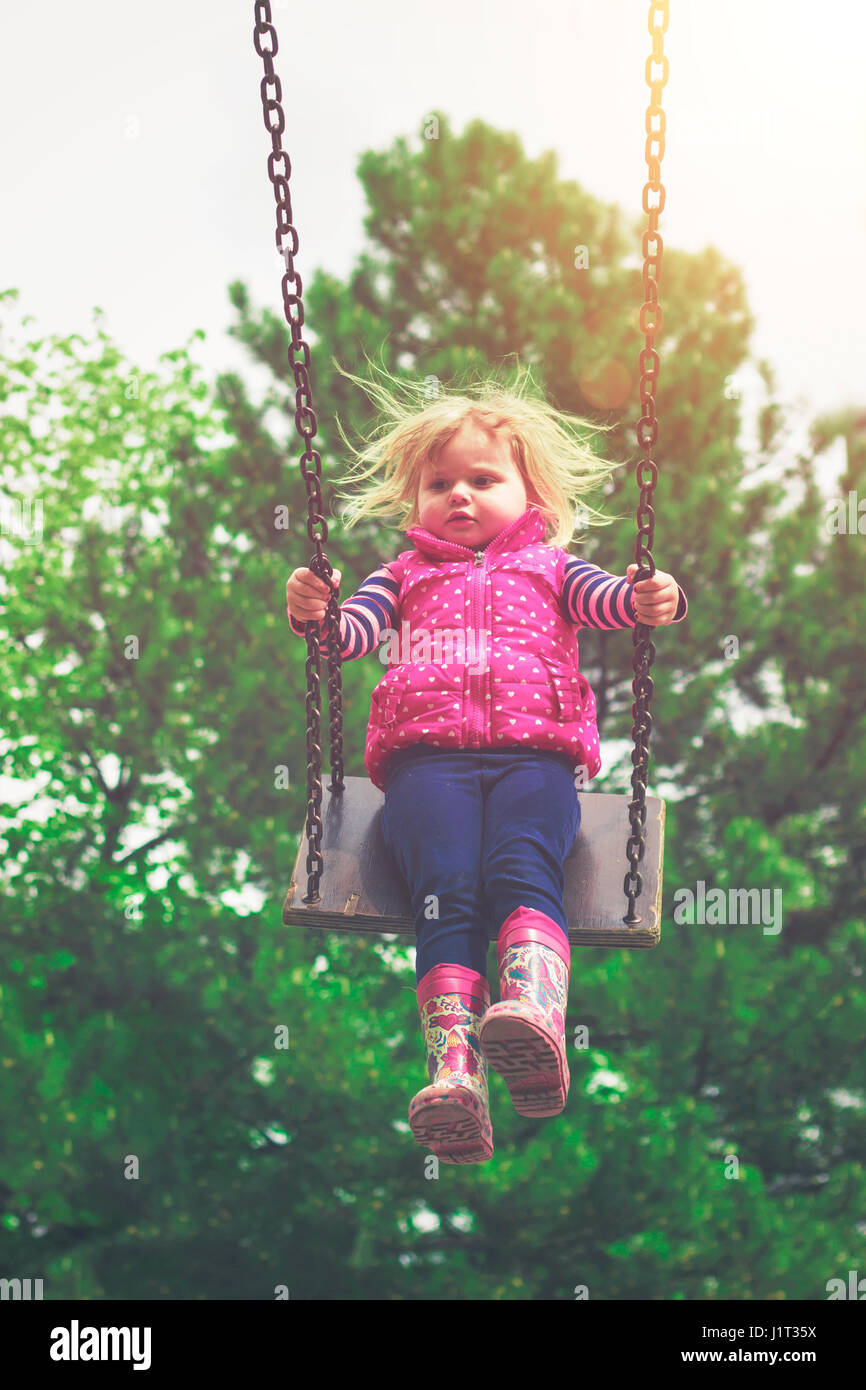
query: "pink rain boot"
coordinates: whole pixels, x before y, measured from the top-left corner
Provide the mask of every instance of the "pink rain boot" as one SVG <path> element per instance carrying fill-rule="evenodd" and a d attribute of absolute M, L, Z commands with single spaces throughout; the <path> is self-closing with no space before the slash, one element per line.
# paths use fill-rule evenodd
<path fill-rule="evenodd" d="M 541 912 L 520 905 L 506 920 L 499 931 L 497 951 L 502 999 L 486 1012 L 480 1030 L 481 1047 L 488 1062 L 505 1080 L 516 1111 L 524 1116 L 541 1117 L 559 1114 L 565 1106 L 570 1079 L 565 1050 L 565 1025 L 570 967 L 570 946 L 557 924 Z"/>
<path fill-rule="evenodd" d="M 431 1084 L 419 1092 L 409 1104 L 409 1124 L 417 1144 L 428 1146 L 443 1163 L 473 1163 L 487 1161 L 494 1154 L 488 1104 L 488 1068 L 478 1040 L 478 1027 L 491 999 L 486 977 L 457 964 L 440 964 L 427 971 L 416 988 Z"/>

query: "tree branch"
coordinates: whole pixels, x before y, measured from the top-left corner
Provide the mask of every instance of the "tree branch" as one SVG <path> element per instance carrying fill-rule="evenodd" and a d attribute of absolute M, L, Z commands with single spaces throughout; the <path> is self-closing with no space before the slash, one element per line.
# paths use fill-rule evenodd
<path fill-rule="evenodd" d="M 103 793 L 109 801 L 114 801 L 118 799 L 116 795 L 116 790 L 109 787 L 105 781 L 94 755 L 89 747 L 84 745 L 82 750 L 90 761 L 101 789 Z"/>
<path fill-rule="evenodd" d="M 695 1074 L 692 1089 L 692 1095 L 699 1095 L 706 1083 L 709 1058 L 710 1027 L 708 1023 L 701 1035 L 701 1040 L 695 1058 Z"/>
<path fill-rule="evenodd" d="M 170 827 L 153 838 L 123 855 L 120 859 L 113 859 L 113 865 L 119 866 L 131 861 L 161 843 L 178 835 L 178 827 Z"/>

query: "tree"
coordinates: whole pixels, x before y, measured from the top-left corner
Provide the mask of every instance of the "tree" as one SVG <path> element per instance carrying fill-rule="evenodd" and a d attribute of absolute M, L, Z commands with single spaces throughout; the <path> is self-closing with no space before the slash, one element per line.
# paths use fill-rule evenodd
<path fill-rule="evenodd" d="M 668 804 L 662 943 L 655 952 L 574 952 L 568 1029 L 588 1028 L 588 1048 L 571 1047 L 572 1093 L 564 1116 L 541 1122 L 515 1116 L 499 1078 L 490 1079 L 496 1153 L 489 1165 L 442 1169 L 432 1181 L 404 1123 L 409 1099 L 425 1080 L 411 962 L 398 946 L 283 929 L 279 911 L 304 813 L 304 643 L 286 628 L 285 577 L 310 556 L 285 324 L 232 284 L 238 336 L 275 379 L 259 405 L 236 373 L 205 387 L 186 348 L 165 354 L 166 379 L 136 372 L 104 334 L 5 345 L 2 365 L 4 485 L 21 496 L 34 476 L 46 523 L 40 543 L 7 536 L 0 772 L 34 780 L 5 816 L 2 956 L 2 1196 L 9 1270 L 46 1278 L 45 1297 L 268 1298 L 283 1284 L 294 1298 L 566 1298 L 586 1284 L 591 1298 L 825 1298 L 825 1281 L 853 1267 L 864 1188 L 860 981 L 864 932 L 861 657 L 863 596 L 856 537 L 828 533 L 813 472 L 816 453 L 841 432 L 850 452 L 846 488 L 862 485 L 862 411 L 816 423 L 809 453 L 788 460 L 769 366 L 760 451 L 743 456 L 733 375 L 746 359 L 752 323 L 740 274 L 714 248 L 693 256 L 665 247 L 655 562 L 678 577 L 691 601 L 687 623 L 656 634 L 651 778 L 674 783 Z M 335 418 L 364 435 L 372 420 L 329 359 L 356 369 L 383 350 L 391 368 L 441 377 L 519 353 L 563 409 L 622 419 L 608 446 L 635 460 L 640 226 L 558 176 L 553 155 L 528 160 L 516 138 L 475 121 L 458 137 L 441 116 L 437 136 L 360 159 L 370 243 L 346 283 L 317 271 L 304 292 L 325 488 L 341 474 Z M 783 890 L 784 929 L 674 921 L 677 892 L 696 884 Z M 582 633 L 581 660 L 599 700 L 602 741 L 630 736 L 631 635 Z M 402 544 L 391 532 L 330 526 L 326 552 L 343 574 L 342 594 Z M 606 503 L 625 519 L 590 539 L 581 554 L 620 574 L 633 556 L 636 485 L 627 466 Z M 382 670 L 371 660 L 343 664 L 347 774 L 360 774 L 369 692 Z M 594 788 L 626 790 L 625 764 L 607 769 Z M 37 794 L 50 799 L 46 819 L 28 813 Z"/>

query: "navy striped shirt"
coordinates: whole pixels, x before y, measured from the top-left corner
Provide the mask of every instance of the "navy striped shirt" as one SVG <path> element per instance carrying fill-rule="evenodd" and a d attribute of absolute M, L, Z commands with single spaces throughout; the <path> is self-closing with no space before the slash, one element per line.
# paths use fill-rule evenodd
<path fill-rule="evenodd" d="M 636 625 L 632 596 L 633 587 L 626 578 L 616 576 L 573 555 L 566 561 L 560 611 L 575 627 L 608 630 L 632 628 Z M 341 656 L 343 660 L 356 659 L 377 648 L 384 629 L 398 630 L 397 602 L 400 586 L 386 562 L 364 580 L 354 595 L 340 605 Z M 688 611 L 687 598 L 678 584 L 679 602 L 673 622 L 682 622 Z M 297 635 L 305 636 L 305 624 L 288 615 L 291 628 Z M 320 651 L 326 653 L 326 644 L 321 640 Z"/>

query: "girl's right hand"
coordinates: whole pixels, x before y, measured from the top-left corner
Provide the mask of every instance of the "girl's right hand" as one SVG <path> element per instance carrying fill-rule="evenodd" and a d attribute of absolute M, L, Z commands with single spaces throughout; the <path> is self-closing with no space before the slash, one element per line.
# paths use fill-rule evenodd
<path fill-rule="evenodd" d="M 310 621 L 321 621 L 324 616 L 331 590 L 329 586 L 308 568 L 299 568 L 294 570 L 287 582 L 286 590 L 287 604 L 287 613 L 299 623 Z M 338 587 L 342 571 L 334 569 L 331 576 L 332 584 Z"/>

